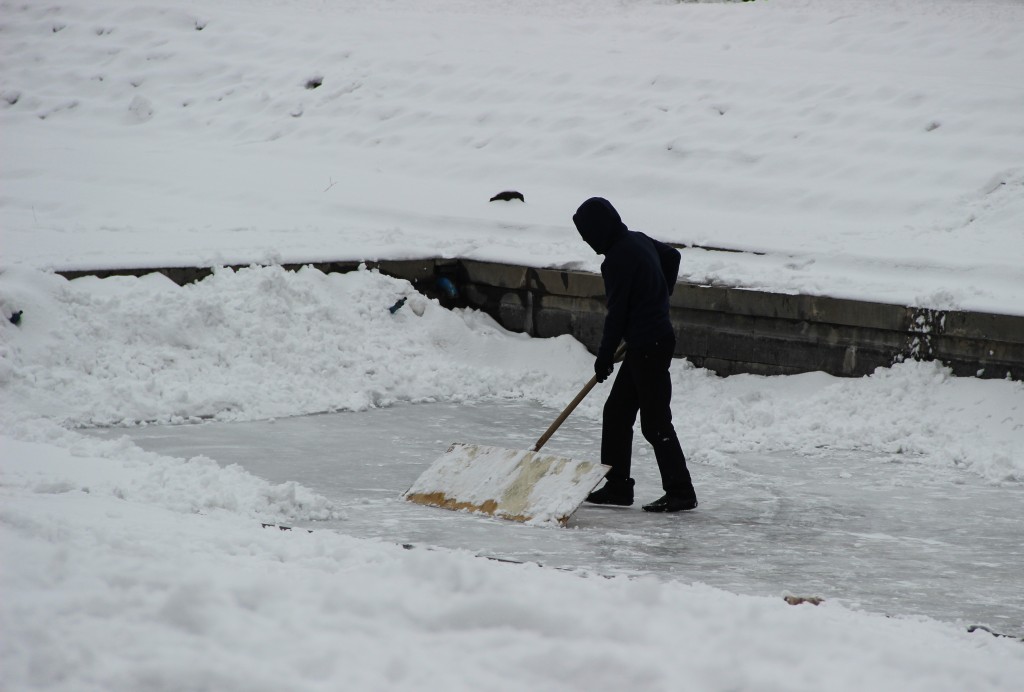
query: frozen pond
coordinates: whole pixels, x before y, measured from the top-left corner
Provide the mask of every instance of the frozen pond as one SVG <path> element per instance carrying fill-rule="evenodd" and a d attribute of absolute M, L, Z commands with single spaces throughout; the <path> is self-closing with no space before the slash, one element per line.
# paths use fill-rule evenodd
<path fill-rule="evenodd" d="M 97 431 L 102 436 L 128 435 L 144 449 L 175 456 L 205 455 L 223 464 L 235 463 L 273 482 L 295 480 L 346 507 L 347 520 L 312 527 L 394 542 L 468 550 L 484 556 L 526 561 L 605 574 L 655 575 L 660 578 L 704 583 L 745 594 L 819 596 L 871 611 L 897 615 L 924 615 L 965 625 L 983 624 L 1002 632 L 1024 636 L 1024 487 L 996 487 L 956 469 L 940 469 L 910 460 L 900 464 L 850 451 L 823 450 L 819 456 L 803 457 L 776 453 L 727 456 L 714 465 L 690 463 L 701 505 L 695 512 L 669 515 L 643 513 L 638 506 L 661 495 L 655 463 L 638 432 L 633 474 L 637 479 L 637 504 L 627 509 L 583 505 L 566 529 L 535 527 L 406 503 L 399 496 L 452 441 L 528 449 L 558 412 L 526 402 L 490 402 L 471 405 L 431 404 L 285 419 L 269 422 L 159 426 Z M 544 449 L 560 455 L 598 460 L 600 424 L 572 416 Z M 686 451 L 685 421 L 676 421 Z"/>

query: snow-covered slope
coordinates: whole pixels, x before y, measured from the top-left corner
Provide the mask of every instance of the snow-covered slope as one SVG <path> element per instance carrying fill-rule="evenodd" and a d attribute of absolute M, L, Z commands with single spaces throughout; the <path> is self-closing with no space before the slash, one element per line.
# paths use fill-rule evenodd
<path fill-rule="evenodd" d="M 76 0 L 58 5 L 4 2 L 0 31 L 0 95 L 2 263 L 56 268 L 235 263 L 439 255 L 458 255 L 541 264 L 596 267 L 596 260 L 576 237 L 569 217 L 582 199 L 599 193 L 619 205 L 628 224 L 667 240 L 769 252 L 766 256 L 692 252 L 683 261 L 689 279 L 1019 314 L 1024 304 L 1024 167 L 1024 31 L 1024 6 L 1014 2 L 777 0 L 751 3 L 685 3 L 620 0 L 484 3 L 463 0 L 185 3 Z M 488 203 L 493 194 L 508 187 L 525 193 L 526 203 Z"/>

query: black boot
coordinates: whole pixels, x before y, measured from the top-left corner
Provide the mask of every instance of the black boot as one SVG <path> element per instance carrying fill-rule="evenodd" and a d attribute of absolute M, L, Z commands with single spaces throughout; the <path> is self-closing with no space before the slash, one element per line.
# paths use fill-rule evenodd
<path fill-rule="evenodd" d="M 695 509 L 698 505 L 696 497 L 694 493 L 683 495 L 666 494 L 659 499 L 649 504 L 643 505 L 642 510 L 650 512 L 672 512 L 685 511 Z"/>
<path fill-rule="evenodd" d="M 632 506 L 634 499 L 634 495 L 633 490 L 635 481 L 630 478 L 626 479 L 618 480 L 609 479 L 603 487 L 589 494 L 585 502 L 596 504 L 626 506 Z"/>

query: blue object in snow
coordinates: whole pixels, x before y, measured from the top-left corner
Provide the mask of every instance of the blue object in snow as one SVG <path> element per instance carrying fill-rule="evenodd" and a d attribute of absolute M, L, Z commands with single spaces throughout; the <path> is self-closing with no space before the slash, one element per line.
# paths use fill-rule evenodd
<path fill-rule="evenodd" d="M 389 313 L 394 314 L 406 303 L 407 299 L 406 297 L 403 297 L 394 304 L 389 308 Z"/>
<path fill-rule="evenodd" d="M 446 277 L 440 277 L 437 281 L 437 287 L 447 298 L 456 298 L 458 295 L 458 290 L 452 281 Z"/>

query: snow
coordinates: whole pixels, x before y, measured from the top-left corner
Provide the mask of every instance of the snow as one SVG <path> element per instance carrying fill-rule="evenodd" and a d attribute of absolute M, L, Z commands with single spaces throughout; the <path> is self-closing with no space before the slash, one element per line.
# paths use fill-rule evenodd
<path fill-rule="evenodd" d="M 533 566 L 494 563 L 457 551 L 406 550 L 386 543 L 356 540 L 334 532 L 265 531 L 232 511 L 188 514 L 73 488 L 57 495 L 5 484 L 3 581 L 6 595 L 3 608 L 5 679 L 11 689 L 218 689 L 222 690 L 377 689 L 674 689 L 682 682 L 696 689 L 888 689 L 917 690 L 1014 689 L 1024 672 L 1020 643 L 967 633 L 934 622 L 878 618 L 827 605 L 790 607 L 781 600 L 738 596 L 704 586 L 646 580 L 588 578 Z M 81 461 L 54 447 L 47 453 L 33 452 L 32 468 L 71 469 Z"/>
<path fill-rule="evenodd" d="M 941 468 L 915 457 L 829 448 L 797 453 L 788 450 L 718 453 L 692 466 L 700 494 L 700 508 L 683 516 L 645 513 L 637 509 L 582 504 L 563 530 L 539 531 L 528 525 L 494 521 L 481 514 L 440 511 L 401 500 L 394 491 L 415 483 L 452 439 L 523 449 L 560 411 L 525 399 L 491 399 L 472 403 L 403 404 L 364 411 L 199 425 L 90 429 L 88 434 L 107 439 L 127 437 L 147 451 L 182 458 L 206 456 L 277 483 L 295 481 L 325 496 L 345 517 L 304 526 L 397 543 L 471 550 L 474 554 L 608 576 L 651 576 L 664 580 L 702 583 L 745 595 L 776 597 L 781 593 L 822 597 L 829 603 L 885 615 L 926 616 L 964 628 L 982 624 L 1003 633 L 1024 632 L 1024 603 L 1019 598 L 1024 549 L 1020 539 L 1020 485 L 992 483 L 956 467 Z M 543 449 L 568 459 L 599 460 L 601 420 L 574 415 L 569 417 Z M 664 493 L 649 445 L 638 440 L 632 472 L 638 504 L 655 499 Z M 681 419 L 678 426 L 687 453 L 693 453 L 690 427 Z"/>
<path fill-rule="evenodd" d="M 1023 7 L 1016 2 L 778 0 L 729 4 L 602 0 L 557 2 L 231 0 L 215 4 L 68 0 L 60 5 L 0 2 L 0 309 L 24 312 L 19 326 L 0 319 L 0 629 L 0 666 L 8 689 L 670 689 L 903 690 L 1018 689 L 1024 670 L 1021 643 L 918 617 L 881 617 L 829 601 L 815 608 L 657 577 L 611 578 L 482 560 L 465 551 L 401 547 L 332 530 L 278 532 L 260 524 L 344 522 L 345 510 L 295 482 L 274 483 L 203 457 L 181 459 L 143 451 L 128 439 L 100 440 L 76 430 L 93 426 L 252 420 L 411 403 L 522 399 L 561 408 L 591 374 L 591 356 L 572 338 L 537 340 L 506 332 L 478 312 L 444 310 L 403 282 L 364 270 L 343 276 L 268 267 L 218 271 L 201 283 L 179 288 L 161 276 L 67 281 L 47 270 L 453 256 L 596 269 L 598 261 L 568 223 L 577 203 L 596 193 L 613 199 L 630 225 L 665 240 L 766 253 L 684 252 L 685 279 L 1014 314 L 1024 305 L 1024 161 Z M 1019 494 L 1024 476 L 1024 383 L 954 378 L 939 364 L 907 363 L 850 381 L 821 375 L 719 378 L 681 361 L 673 367 L 674 410 L 695 475 L 745 452 L 855 450 Z M 602 396 L 587 398 L 573 416 L 598 419 Z M 523 191 L 527 202 L 488 203 L 503 188 Z"/>
<path fill-rule="evenodd" d="M 566 525 L 570 517 L 605 476 L 608 468 L 596 462 L 569 458 L 532 450 L 512 449 L 483 445 L 456 443 L 436 459 L 416 480 L 403 496 L 410 501 L 425 505 L 482 512 L 494 516 L 534 524 Z"/>
<path fill-rule="evenodd" d="M 5 165 L 0 172 L 4 264 L 60 269 L 452 256 L 596 269 L 598 258 L 582 253 L 569 217 L 582 200 L 599 193 L 616 203 L 628 224 L 664 240 L 767 253 L 763 256 L 692 250 L 683 258 L 684 279 L 938 307 L 1021 314 L 1024 303 L 1024 239 L 1018 222 L 1024 212 L 1024 91 L 1019 76 L 1024 66 L 1024 8 L 1012 0 L 796 1 L 684 4 L 653 0 L 520 0 L 511 3 L 275 0 L 197 4 L 73 0 L 59 6 L 4 3 L 0 108 Z M 522 191 L 527 203 L 489 203 L 490 196 L 506 188 Z"/>
<path fill-rule="evenodd" d="M 8 406 L 4 417 L 31 426 L 41 415 L 70 427 L 261 419 L 340 410 L 360 410 L 402 402 L 471 401 L 489 397 L 530 399 L 561 409 L 592 375 L 592 357 L 570 336 L 541 340 L 506 332 L 484 314 L 466 310 L 448 311 L 414 291 L 410 283 L 367 270 L 330 275 L 309 267 L 291 274 L 277 266 L 222 270 L 202 282 L 180 287 L 160 275 L 73 280 L 16 267 L 0 274 L 0 306 L 25 310 L 20 327 L 4 322 L 0 376 Z M 716 453 L 779 449 L 813 453 L 820 448 L 855 449 L 924 461 L 938 468 L 958 467 L 994 482 L 1024 482 L 1024 382 L 954 378 L 941 364 L 909 362 L 857 379 L 834 378 L 820 373 L 770 378 L 742 375 L 723 379 L 680 360 L 673 366 L 674 413 L 684 424 L 697 461 L 713 463 Z M 599 419 L 603 397 L 591 396 L 581 403 L 577 413 Z M 387 308 L 405 296 L 407 304 L 392 315 Z"/>
<path fill-rule="evenodd" d="M 492 564 L 462 551 L 412 551 L 331 531 L 265 531 L 261 523 L 308 525 L 318 520 L 344 520 L 345 510 L 294 482 L 276 485 L 206 458 L 177 459 L 141 451 L 125 438 L 111 441 L 85 437 L 73 427 L 117 423 L 241 420 L 435 400 L 527 399 L 561 406 L 590 375 L 590 356 L 571 338 L 536 340 L 505 332 L 486 317 L 469 311 L 450 312 L 414 293 L 410 284 L 365 270 L 342 276 L 269 267 L 220 272 L 200 283 L 180 288 L 160 277 L 68 280 L 17 268 L 0 275 L 0 296 L 27 309 L 22 323 L 2 325 L 2 486 L 3 589 L 4 667 L 14 689 L 277 688 L 433 689 L 441 676 L 449 687 L 555 688 L 673 687 L 682 673 L 698 688 L 850 689 L 868 684 L 878 689 L 1013 689 L 1024 672 L 1024 649 L 1017 643 L 918 618 L 886 619 L 827 602 L 815 609 L 668 580 L 557 574 L 536 567 Z M 953 378 L 938 364 L 907 363 L 855 381 L 822 376 L 718 378 L 680 362 L 674 369 L 675 402 L 699 488 L 701 467 L 725 463 L 736 450 L 855 448 L 934 467 L 934 474 L 970 474 L 1019 492 L 1024 472 L 1024 383 Z M 601 396 L 586 399 L 574 416 L 598 417 Z M 388 309 L 400 295 L 410 298 L 394 315 Z"/>

